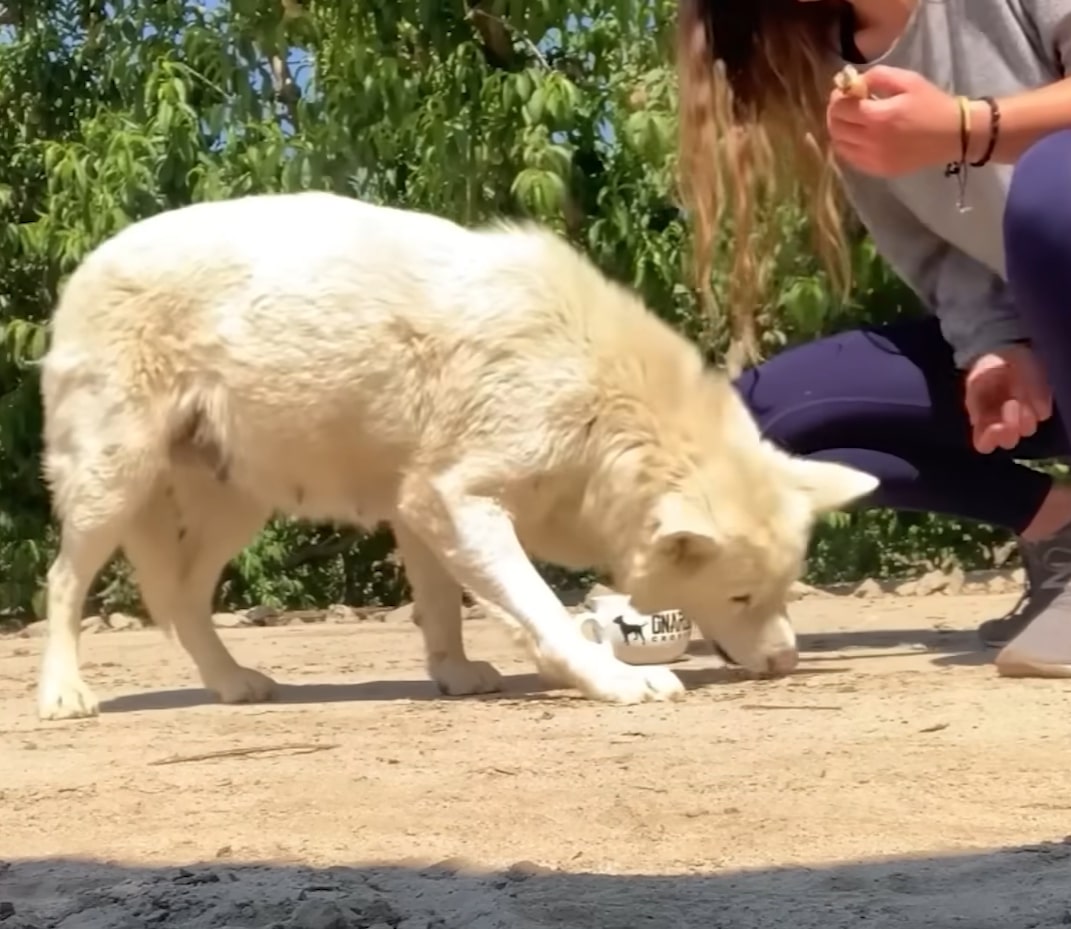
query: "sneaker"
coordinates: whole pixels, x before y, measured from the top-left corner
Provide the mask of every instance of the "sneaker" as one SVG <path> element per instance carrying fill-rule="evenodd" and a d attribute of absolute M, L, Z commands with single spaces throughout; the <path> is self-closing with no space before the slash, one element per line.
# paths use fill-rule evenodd
<path fill-rule="evenodd" d="M 1043 563 L 1036 553 L 1036 545 L 1020 540 L 1018 547 L 1025 575 L 1024 589 L 1019 599 L 1004 616 L 985 621 L 978 626 L 977 634 L 983 645 L 990 648 L 1003 648 L 1034 620 L 1053 597 L 1041 595 L 1039 589 L 1043 582 Z"/>
<path fill-rule="evenodd" d="M 997 670 L 1004 677 L 1071 677 L 1071 526 L 1067 526 L 1050 538 L 1036 543 L 1023 543 L 1024 565 L 1028 578 L 1027 602 L 1017 615 L 989 621 L 987 625 L 1001 622 L 1005 625 L 995 628 L 991 625 L 984 638 L 995 641 L 1010 632 L 1009 639 L 995 659 Z"/>

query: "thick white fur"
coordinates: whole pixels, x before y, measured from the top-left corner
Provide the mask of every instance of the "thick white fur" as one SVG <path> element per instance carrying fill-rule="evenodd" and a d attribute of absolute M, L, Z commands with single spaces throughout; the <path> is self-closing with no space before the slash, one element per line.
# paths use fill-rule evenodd
<path fill-rule="evenodd" d="M 697 350 L 550 232 L 520 226 L 467 230 L 442 219 L 321 193 L 251 197 L 186 207 L 134 224 L 95 250 L 71 278 L 55 313 L 52 345 L 43 364 L 47 480 L 62 529 L 62 546 L 49 574 L 49 626 L 39 688 L 39 715 L 51 719 L 94 715 L 98 704 L 79 673 L 79 622 L 90 581 L 119 546 L 132 562 L 146 607 L 159 626 L 174 630 L 207 685 L 224 702 L 268 700 L 274 682 L 236 662 L 210 623 L 211 598 L 221 570 L 254 536 L 274 510 L 317 520 L 393 525 L 413 590 L 430 675 L 451 695 L 495 690 L 501 682 L 493 666 L 468 660 L 461 640 L 462 584 L 524 629 L 542 672 L 599 700 L 629 702 L 677 697 L 683 685 L 667 668 L 628 667 L 582 637 L 528 556 L 572 566 L 605 566 L 641 610 L 680 606 L 738 662 L 758 672 L 786 673 L 796 662 L 795 639 L 782 611 L 786 590 L 799 573 L 814 514 L 849 502 L 877 486 L 874 478 L 846 468 L 791 459 L 765 443 L 728 382 L 705 368 Z"/>

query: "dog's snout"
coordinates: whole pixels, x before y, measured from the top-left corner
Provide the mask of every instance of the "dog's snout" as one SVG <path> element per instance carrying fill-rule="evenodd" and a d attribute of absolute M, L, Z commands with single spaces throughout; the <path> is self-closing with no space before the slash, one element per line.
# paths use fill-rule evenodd
<path fill-rule="evenodd" d="M 787 675 L 797 667 L 799 660 L 799 652 L 794 648 L 784 648 L 770 654 L 766 660 L 768 674 L 779 676 Z"/>

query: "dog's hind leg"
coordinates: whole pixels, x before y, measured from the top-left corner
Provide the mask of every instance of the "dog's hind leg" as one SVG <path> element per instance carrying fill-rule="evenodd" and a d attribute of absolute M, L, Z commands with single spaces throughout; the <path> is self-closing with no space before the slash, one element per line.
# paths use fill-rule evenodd
<path fill-rule="evenodd" d="M 393 530 L 414 597 L 414 621 L 422 631 L 425 645 L 427 670 L 443 694 L 455 696 L 498 691 L 501 687 L 501 676 L 489 662 L 470 660 L 465 653 L 462 631 L 462 589 L 433 552 L 402 520 L 393 522 Z"/>
<path fill-rule="evenodd" d="M 37 696 L 38 716 L 43 720 L 92 717 L 98 714 L 98 701 L 81 676 L 79 651 L 85 598 L 95 578 L 118 547 L 126 523 L 151 487 L 155 462 L 151 437 L 135 414 L 105 391 L 79 392 L 46 367 L 43 379 L 46 412 L 44 474 L 50 489 L 53 510 L 60 524 L 60 547 L 47 575 L 47 637 L 43 650 Z M 62 409 L 57 409 L 60 392 L 68 390 Z"/>
<path fill-rule="evenodd" d="M 76 510 L 62 520 L 60 548 L 48 572 L 47 587 L 47 635 L 42 658 L 38 690 L 38 715 L 43 720 L 92 717 L 99 712 L 98 701 L 80 674 L 80 636 L 86 595 L 96 576 L 115 552 L 121 533 L 125 500 L 118 495 L 112 499 L 115 507 L 101 506 L 98 520 L 85 521 Z"/>
<path fill-rule="evenodd" d="M 497 475 L 467 474 L 457 469 L 433 476 L 411 474 L 403 483 L 399 499 L 399 513 L 441 558 L 457 581 L 514 618 L 531 639 L 541 673 L 553 681 L 567 681 L 591 698 L 624 704 L 677 698 L 685 693 L 680 679 L 668 669 L 655 666 L 632 667 L 617 659 L 611 651 L 585 639 L 560 600 L 541 577 L 521 546 L 508 513 L 490 497 L 474 494 L 470 487 L 502 486 Z"/>
<path fill-rule="evenodd" d="M 239 665 L 220 638 L 212 622 L 212 598 L 223 568 L 255 535 L 268 519 L 268 510 L 208 468 L 175 467 L 164 478 L 128 527 L 121 543 L 135 573 L 143 601 L 155 624 L 167 631 L 173 630 L 181 646 L 192 658 L 203 684 L 224 703 L 260 702 L 271 698 L 275 683 L 261 672 Z"/>

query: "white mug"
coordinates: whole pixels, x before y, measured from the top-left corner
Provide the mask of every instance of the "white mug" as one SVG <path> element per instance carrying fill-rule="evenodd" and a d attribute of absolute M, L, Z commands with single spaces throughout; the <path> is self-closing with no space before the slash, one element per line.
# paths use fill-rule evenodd
<path fill-rule="evenodd" d="M 610 647 L 617 658 L 630 664 L 665 664 L 678 660 L 685 654 L 692 635 L 692 623 L 678 610 L 669 610 L 648 614 L 639 613 L 631 606 L 629 596 L 622 594 L 607 594 L 592 597 L 589 602 L 593 610 L 578 615 L 577 620 L 581 631 L 588 639 Z"/>

